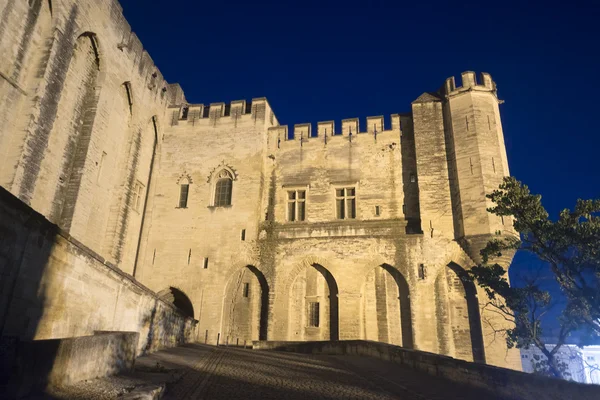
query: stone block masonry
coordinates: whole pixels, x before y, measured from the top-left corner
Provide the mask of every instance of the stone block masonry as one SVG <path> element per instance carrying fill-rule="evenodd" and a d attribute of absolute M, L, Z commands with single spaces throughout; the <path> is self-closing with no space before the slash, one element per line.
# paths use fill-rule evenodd
<path fill-rule="evenodd" d="M 440 377 L 457 384 L 483 389 L 489 393 L 490 398 L 499 398 L 526 400 L 560 400 L 567 399 L 590 400 L 597 399 L 600 395 L 600 388 L 595 385 L 588 385 L 535 375 L 507 369 L 475 364 L 435 354 L 410 350 L 389 344 L 355 340 L 351 341 L 302 343 L 298 342 L 254 342 L 253 349 L 258 350 L 273 350 L 318 355 L 355 355 L 383 360 L 406 366 L 433 376 Z M 455 388 L 461 387 L 455 384 Z"/>
<path fill-rule="evenodd" d="M 197 338 L 208 343 L 241 343 L 259 339 L 280 340 L 372 339 L 487 364 L 520 368 L 519 355 L 493 334 L 503 322 L 484 309 L 485 292 L 462 279 L 466 270 L 479 261 L 479 251 L 492 237 L 514 234 L 510 221 L 489 216 L 486 196 L 508 173 L 496 86 L 489 74 L 463 73 L 461 86 L 450 77 L 438 92 L 425 92 L 398 114 L 287 126 L 281 124 L 266 98 L 197 104 L 190 104 L 179 84 L 167 84 L 124 18 L 117 0 L 8 0 L 0 6 L 0 68 L 0 186 L 7 190 L 0 193 L 0 318 L 2 334 L 31 339 L 48 339 L 91 335 L 96 329 L 139 332 L 138 353 Z M 511 256 L 500 260 L 508 267 Z"/>
<path fill-rule="evenodd" d="M 196 321 L 185 315 L 172 304 L 161 299 L 154 293 L 52 224 L 0 187 L 0 331 L 3 336 L 14 336 L 24 340 L 37 340 L 89 336 L 98 331 L 113 331 L 136 332 L 140 339 L 136 340 L 135 355 L 195 340 Z"/>

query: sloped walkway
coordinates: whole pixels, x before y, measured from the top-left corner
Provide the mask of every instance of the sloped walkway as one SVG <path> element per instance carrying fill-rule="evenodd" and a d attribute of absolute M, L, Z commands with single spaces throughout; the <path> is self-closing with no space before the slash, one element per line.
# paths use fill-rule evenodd
<path fill-rule="evenodd" d="M 265 399 L 303 400 L 308 399 L 447 400 L 495 400 L 500 399 L 480 390 L 455 384 L 399 365 L 371 358 L 352 356 L 320 356 L 279 352 L 189 344 L 181 347 L 166 350 L 138 359 L 135 373 L 82 383 L 53 394 L 55 399 L 67 399 L 154 398 L 150 397 L 137 397 L 130 392 L 136 387 L 138 392 L 158 386 L 167 387 L 163 399 L 169 400 L 206 399 L 224 400 L 239 399 Z"/>

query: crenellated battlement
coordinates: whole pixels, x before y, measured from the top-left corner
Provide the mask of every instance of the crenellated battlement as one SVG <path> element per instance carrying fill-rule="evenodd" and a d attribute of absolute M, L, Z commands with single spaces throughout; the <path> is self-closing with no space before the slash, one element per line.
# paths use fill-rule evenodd
<path fill-rule="evenodd" d="M 496 94 L 496 85 L 489 73 L 483 72 L 479 74 L 479 79 L 477 79 L 476 73 L 472 71 L 466 71 L 461 74 L 461 86 L 456 86 L 456 81 L 454 76 L 447 78 L 440 91 L 445 96 L 471 90 L 490 91 Z"/>
<path fill-rule="evenodd" d="M 279 124 L 266 98 L 254 98 L 250 101 L 244 100 L 235 100 L 228 104 L 223 102 L 211 103 L 209 105 L 199 104 L 190 104 L 185 101 L 185 97 L 178 84 L 169 85 L 169 92 L 171 97 L 182 99 L 182 101 L 173 103 L 168 107 L 171 117 L 170 126 L 185 124 L 211 124 L 215 125 L 217 120 L 224 122 L 232 122 L 236 123 L 240 120 L 251 118 L 255 120 L 263 120 L 268 122 L 271 126 Z"/>
<path fill-rule="evenodd" d="M 383 116 L 366 117 L 362 130 L 359 118 L 351 118 L 342 120 L 340 125 L 342 129 L 336 129 L 336 124 L 333 120 L 317 122 L 315 131 L 311 123 L 307 123 L 295 124 L 290 130 L 286 124 L 269 128 L 269 136 L 273 138 L 273 143 L 277 142 L 279 149 L 283 146 L 301 146 L 334 143 L 341 140 L 351 142 L 354 140 L 362 140 L 366 137 L 371 137 L 375 144 L 378 138 L 399 138 L 403 133 L 403 126 L 411 126 L 409 122 L 412 118 L 410 114 L 392 114 L 387 122 Z"/>

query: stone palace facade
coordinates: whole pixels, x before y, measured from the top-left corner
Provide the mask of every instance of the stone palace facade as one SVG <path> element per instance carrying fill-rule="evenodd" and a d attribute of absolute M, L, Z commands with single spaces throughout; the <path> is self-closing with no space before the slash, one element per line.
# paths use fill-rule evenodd
<path fill-rule="evenodd" d="M 59 228 L 62 236 L 85 247 L 100 263 L 133 278 L 195 321 L 195 338 L 200 342 L 241 344 L 260 339 L 297 341 L 360 339 L 380 341 L 468 360 L 520 369 L 519 350 L 507 350 L 505 340 L 494 333 L 504 322 L 485 308 L 485 292 L 460 278 L 480 259 L 479 251 L 491 237 L 514 234 L 511 223 L 486 212 L 491 203 L 485 197 L 509 174 L 496 85 L 488 73 L 463 72 L 460 83 L 449 77 L 437 91 L 425 92 L 395 115 L 282 126 L 266 98 L 203 105 L 188 103 L 179 85 L 167 83 L 125 20 L 117 0 L 7 0 L 0 13 L 0 186 Z M 97 330 L 140 330 L 145 318 L 135 319 L 141 306 L 133 294 L 125 299 L 119 285 L 109 288 L 96 273 L 87 272 L 75 249 L 50 245 L 35 291 L 22 278 L 12 278 L 13 242 L 20 244 L 16 228 L 0 225 L 0 277 L 2 333 L 44 338 L 84 335 Z M 33 311 L 29 297 L 45 289 L 44 304 Z M 119 313 L 109 310 L 118 297 Z"/>

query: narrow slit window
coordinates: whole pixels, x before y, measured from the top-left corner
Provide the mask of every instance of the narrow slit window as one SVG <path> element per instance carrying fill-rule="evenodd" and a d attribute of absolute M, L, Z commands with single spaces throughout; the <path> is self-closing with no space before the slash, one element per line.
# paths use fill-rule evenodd
<path fill-rule="evenodd" d="M 426 276 L 426 272 L 425 265 L 423 264 L 419 264 L 418 273 L 418 275 L 419 279 L 424 280 Z"/>
<path fill-rule="evenodd" d="M 244 283 L 243 288 L 243 296 L 244 298 L 248 298 L 249 297 L 249 293 L 250 289 L 249 283 Z"/>
<path fill-rule="evenodd" d="M 244 241 L 246 240 L 246 229 L 242 229 L 241 232 L 241 240 Z"/>
<path fill-rule="evenodd" d="M 375 206 L 375 216 L 380 216 L 380 206 Z"/>
<path fill-rule="evenodd" d="M 319 327 L 320 323 L 320 311 L 319 302 L 310 302 L 309 305 L 309 314 L 308 318 L 309 326 L 312 327 Z"/>
<path fill-rule="evenodd" d="M 180 187 L 179 208 L 187 208 L 188 197 L 189 191 L 189 184 L 181 184 Z"/>
<path fill-rule="evenodd" d="M 415 183 L 416 181 L 416 176 L 414 173 L 410 175 L 410 181 L 411 183 Z"/>
<path fill-rule="evenodd" d="M 125 82 L 124 84 L 129 110 L 131 115 L 132 113 L 132 109 L 133 101 L 131 91 L 131 85 L 129 82 Z"/>
<path fill-rule="evenodd" d="M 352 219 L 356 218 L 356 194 L 354 186 L 353 187 L 345 188 L 336 189 L 336 215 L 337 219 Z"/>
<path fill-rule="evenodd" d="M 305 221 L 306 201 L 306 190 L 292 190 L 287 192 L 287 219 L 289 222 L 300 221 Z"/>
<path fill-rule="evenodd" d="M 203 268 L 206 269 L 208 269 L 208 265 L 209 261 L 208 257 L 205 257 L 204 260 Z"/>

